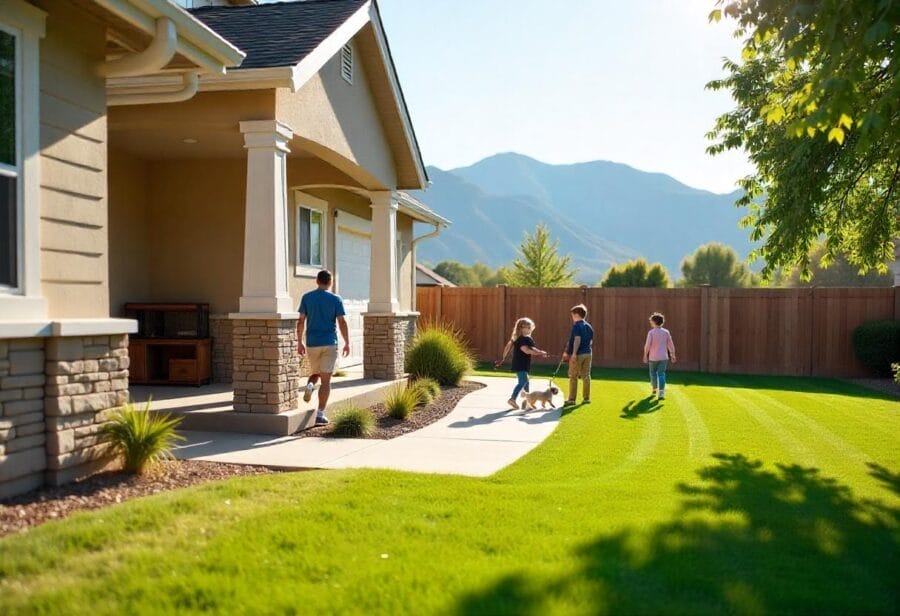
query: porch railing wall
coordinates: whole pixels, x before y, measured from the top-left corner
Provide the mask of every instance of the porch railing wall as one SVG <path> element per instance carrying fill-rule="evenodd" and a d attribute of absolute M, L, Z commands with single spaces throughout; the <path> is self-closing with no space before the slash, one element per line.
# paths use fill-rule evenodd
<path fill-rule="evenodd" d="M 417 306 L 422 322 L 441 321 L 452 323 L 465 333 L 476 356 L 484 362 L 498 357 L 517 318 L 525 315 L 537 321 L 535 340 L 557 356 L 565 344 L 570 327 L 569 308 L 578 303 L 586 304 L 595 332 L 593 361 L 595 366 L 618 367 L 639 367 L 647 328 L 647 317 L 654 311 L 664 312 L 677 347 L 680 368 L 702 372 L 842 377 L 868 376 L 868 370 L 857 361 L 852 348 L 852 331 L 863 322 L 880 319 L 900 319 L 900 288 L 778 289 L 625 289 L 569 288 L 562 289 L 421 287 L 417 293 Z"/>

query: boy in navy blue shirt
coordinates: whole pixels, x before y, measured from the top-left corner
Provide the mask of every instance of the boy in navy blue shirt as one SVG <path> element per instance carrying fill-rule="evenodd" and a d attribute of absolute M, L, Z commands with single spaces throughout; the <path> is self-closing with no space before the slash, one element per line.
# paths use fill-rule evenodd
<path fill-rule="evenodd" d="M 587 309 L 582 303 L 573 307 L 570 311 L 573 325 L 570 336 L 563 359 L 569 361 L 569 393 L 565 405 L 575 405 L 579 378 L 582 380 L 583 394 L 583 403 L 590 404 L 590 388 L 593 330 L 590 324 L 586 321 Z"/>

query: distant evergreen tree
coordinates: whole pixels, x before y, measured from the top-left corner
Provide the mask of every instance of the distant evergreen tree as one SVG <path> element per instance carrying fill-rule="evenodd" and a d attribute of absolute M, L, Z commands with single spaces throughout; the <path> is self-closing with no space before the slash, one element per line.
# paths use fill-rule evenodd
<path fill-rule="evenodd" d="M 531 287 L 544 288 L 573 286 L 576 270 L 571 265 L 571 255 L 560 256 L 558 252 L 558 241 L 551 241 L 548 228 L 541 222 L 533 235 L 526 232 L 523 240 L 518 249 L 519 256 L 514 260 L 509 270 L 508 285 L 516 287 Z"/>

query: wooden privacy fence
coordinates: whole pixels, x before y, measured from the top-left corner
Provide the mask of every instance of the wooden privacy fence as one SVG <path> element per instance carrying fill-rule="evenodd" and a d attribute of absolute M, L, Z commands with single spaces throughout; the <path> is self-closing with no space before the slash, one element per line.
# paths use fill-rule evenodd
<path fill-rule="evenodd" d="M 585 303 L 595 332 L 593 361 L 595 366 L 640 367 L 649 314 L 658 310 L 666 315 L 666 327 L 672 332 L 681 369 L 709 372 L 850 377 L 869 374 L 856 359 L 852 347 L 852 331 L 860 324 L 872 320 L 900 318 L 900 288 L 780 289 L 635 289 L 567 288 L 563 289 L 422 287 L 417 291 L 417 308 L 423 321 L 444 321 L 452 323 L 466 334 L 477 357 L 485 361 L 498 358 L 517 318 L 529 316 L 536 322 L 535 339 L 539 346 L 559 355 L 566 343 L 571 324 L 569 310 L 574 304 Z"/>

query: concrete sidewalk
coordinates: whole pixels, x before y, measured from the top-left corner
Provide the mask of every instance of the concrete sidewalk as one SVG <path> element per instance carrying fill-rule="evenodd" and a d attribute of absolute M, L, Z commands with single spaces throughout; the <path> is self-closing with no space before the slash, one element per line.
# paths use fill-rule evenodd
<path fill-rule="evenodd" d="M 560 410 L 512 411 L 505 403 L 514 384 L 512 378 L 476 377 L 475 381 L 483 383 L 487 386 L 464 397 L 448 416 L 420 430 L 391 440 L 281 437 L 213 432 L 183 432 L 189 440 L 174 451 L 178 458 L 245 464 L 251 464 L 290 469 L 313 468 L 377 468 L 474 476 L 488 476 L 510 464 L 535 447 L 552 433 L 560 419 Z M 561 397 L 554 402 L 562 405 Z"/>

